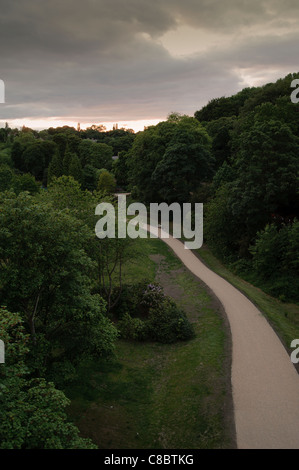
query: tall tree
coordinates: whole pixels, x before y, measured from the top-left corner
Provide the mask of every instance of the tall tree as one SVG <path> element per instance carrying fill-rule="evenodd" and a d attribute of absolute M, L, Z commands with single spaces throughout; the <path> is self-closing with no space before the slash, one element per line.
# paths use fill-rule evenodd
<path fill-rule="evenodd" d="M 65 358 L 75 362 L 84 354 L 100 355 L 112 352 L 115 335 L 115 329 L 105 317 L 105 303 L 102 298 L 91 293 L 92 279 L 96 274 L 96 265 L 86 253 L 94 234 L 83 222 L 76 218 L 67 210 L 59 210 L 41 198 L 37 200 L 25 193 L 15 196 L 2 193 L 0 217 L 0 303 L 5 304 L 12 311 L 18 310 L 26 322 L 32 341 L 32 347 L 39 351 L 36 357 L 41 368 L 49 361 L 58 360 L 57 351 Z M 55 359 L 52 354 L 56 349 Z"/>
<path fill-rule="evenodd" d="M 137 135 L 132 149 L 127 158 L 129 179 L 131 187 L 137 187 L 137 196 L 147 202 L 157 202 L 161 200 L 172 201 L 176 199 L 182 202 L 190 198 L 190 192 L 198 186 L 201 181 L 212 175 L 213 167 L 213 158 L 210 152 L 211 140 L 206 131 L 196 119 L 175 114 L 171 114 L 167 120 L 149 128 Z"/>
<path fill-rule="evenodd" d="M 63 165 L 61 157 L 59 152 L 56 152 L 53 157 L 49 165 L 47 177 L 47 184 L 51 183 L 55 177 L 57 178 L 63 175 Z"/>
<path fill-rule="evenodd" d="M 30 379 L 30 370 L 27 365 L 28 347 L 29 336 L 26 332 L 20 315 L 9 311 L 2 307 L 0 318 L 0 337 L 5 341 L 5 364 L 0 364 L 1 391 L 0 396 L 0 418 L 1 422 L 0 433 L 0 449 L 93 449 L 97 447 L 88 439 L 79 437 L 79 431 L 72 423 L 68 422 L 65 409 L 70 403 L 62 391 L 57 390 L 53 383 L 49 383 L 44 379 Z"/>
<path fill-rule="evenodd" d="M 71 176 L 77 181 L 81 184 L 83 181 L 83 173 L 81 164 L 79 159 L 77 155 L 75 154 L 71 154 L 69 162 L 68 173 Z"/>

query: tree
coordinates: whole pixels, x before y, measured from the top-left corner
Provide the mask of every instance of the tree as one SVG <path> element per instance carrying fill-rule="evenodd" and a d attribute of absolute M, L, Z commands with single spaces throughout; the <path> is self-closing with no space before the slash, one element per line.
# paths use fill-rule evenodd
<path fill-rule="evenodd" d="M 93 145 L 93 142 L 89 140 L 81 140 L 81 141 L 78 148 L 78 154 L 82 167 L 90 163 L 91 158 L 90 153 L 91 155 L 91 149 Z"/>
<path fill-rule="evenodd" d="M 149 202 L 153 202 L 156 192 L 153 186 L 151 178 L 154 171 L 158 163 L 162 158 L 169 138 L 170 138 L 176 124 L 168 122 L 163 122 L 155 126 L 151 126 L 144 131 L 136 135 L 132 148 L 128 153 L 127 161 L 129 185 L 131 190 L 134 186 L 137 190 L 136 196 L 143 201 Z"/>
<path fill-rule="evenodd" d="M 1 379 L 0 394 L 0 418 L 1 422 L 0 435 L 0 449 L 95 449 L 96 447 L 90 440 L 79 437 L 79 431 L 72 423 L 68 422 L 65 409 L 70 403 L 62 391 L 57 390 L 53 383 L 49 383 L 43 378 L 30 379 L 30 373 L 26 361 L 29 350 L 28 346 L 29 338 L 26 332 L 20 315 L 9 311 L 2 306 L 0 318 L 0 337 L 5 341 L 5 364 L 0 364 L 0 375 Z"/>
<path fill-rule="evenodd" d="M 240 232 L 243 228 L 233 217 L 230 205 L 230 189 L 228 184 L 219 187 L 214 197 L 205 207 L 204 232 L 204 237 L 212 251 L 223 260 L 228 260 L 237 253 L 239 248 L 238 241 L 241 235 Z"/>
<path fill-rule="evenodd" d="M 166 149 L 162 159 L 157 165 L 152 176 L 152 181 L 158 193 L 163 200 L 169 203 L 174 202 L 187 202 L 190 198 L 191 192 L 196 189 L 201 182 L 212 176 L 213 171 L 212 158 L 209 147 L 209 142 L 208 137 L 205 132 L 178 129 L 174 134 Z"/>
<path fill-rule="evenodd" d="M 128 238 L 122 239 L 114 239 L 110 238 L 100 239 L 95 236 L 95 227 L 97 220 L 95 213 L 96 206 L 102 201 L 113 203 L 113 199 L 106 194 L 103 199 L 103 195 L 95 192 L 86 191 L 82 191 L 78 182 L 71 177 L 64 176 L 55 180 L 49 187 L 47 192 L 41 195 L 42 199 L 48 201 L 59 211 L 67 209 L 73 216 L 82 221 L 89 230 L 90 237 L 86 246 L 86 251 L 88 255 L 95 263 L 96 269 L 93 286 L 93 290 L 101 295 L 107 301 L 107 312 L 118 303 L 122 290 L 123 280 L 123 263 L 129 259 L 133 259 L 133 255 L 130 250 L 132 241 Z"/>
<path fill-rule="evenodd" d="M 83 189 L 86 189 L 90 191 L 94 191 L 96 189 L 97 185 L 96 171 L 94 167 L 91 165 L 87 164 L 83 169 Z"/>
<path fill-rule="evenodd" d="M 57 145 L 61 160 L 63 157 L 66 151 L 68 141 L 68 137 L 66 133 L 61 132 L 57 132 L 57 129 L 52 138 L 53 140 L 56 144 Z M 51 135 L 50 128 L 49 130 L 49 131 Z"/>
<path fill-rule="evenodd" d="M 201 181 L 212 175 L 213 159 L 210 153 L 211 140 L 206 131 L 196 119 L 174 113 L 169 116 L 168 120 L 160 123 L 156 126 L 152 126 L 137 135 L 132 148 L 127 157 L 127 165 L 130 184 L 130 188 L 134 187 L 138 190 L 136 196 L 147 202 L 158 202 L 162 200 L 169 201 L 177 200 L 182 202 L 190 198 L 190 192 L 198 186 Z"/>
<path fill-rule="evenodd" d="M 14 174 L 12 170 L 8 165 L 2 165 L 4 164 L 0 165 L 0 191 L 4 191 L 10 189 Z"/>
<path fill-rule="evenodd" d="M 264 230 L 258 232 L 254 245 L 250 246 L 250 251 L 253 257 L 252 264 L 256 278 L 260 281 L 267 292 L 277 297 L 297 302 L 299 299 L 298 287 L 299 277 L 299 221 L 295 220 L 292 222 L 279 224 L 273 223 L 266 226 Z"/>
<path fill-rule="evenodd" d="M 108 171 L 104 170 L 99 177 L 97 190 L 101 192 L 112 193 L 115 191 L 116 187 L 116 182 L 114 176 L 110 173 Z"/>
<path fill-rule="evenodd" d="M 215 160 L 215 167 L 219 168 L 223 163 L 231 160 L 231 132 L 236 121 L 234 117 L 226 117 L 213 121 L 209 122 L 206 127 L 207 131 L 212 138 L 212 154 Z"/>
<path fill-rule="evenodd" d="M 98 144 L 93 144 L 90 151 L 90 154 L 88 163 L 89 163 L 96 168 L 101 169 L 99 168 L 104 168 L 111 171 L 112 165 L 113 148 L 103 143 L 96 143 Z"/>
<path fill-rule="evenodd" d="M 75 154 L 71 154 L 70 160 L 69 163 L 68 174 L 71 176 L 81 184 L 83 180 L 83 176 L 82 167 L 79 159 L 77 155 Z"/>
<path fill-rule="evenodd" d="M 37 180 L 42 180 L 43 176 L 43 172 L 46 166 L 45 157 L 44 151 L 41 142 L 34 142 L 26 147 L 23 153 L 23 158 L 25 170 L 26 172 L 30 172 Z"/>
<path fill-rule="evenodd" d="M 64 175 L 69 175 L 69 169 L 71 160 L 74 154 L 67 149 L 69 148 L 67 148 L 62 161 L 62 170 Z"/>
<path fill-rule="evenodd" d="M 117 182 L 118 185 L 122 187 L 126 187 L 128 184 L 128 177 L 127 158 L 127 154 L 123 152 L 119 155 L 119 158 L 113 162 L 112 167 L 113 174 L 115 175 Z"/>
<path fill-rule="evenodd" d="M 236 171 L 236 178 L 230 186 L 230 203 L 232 214 L 237 223 L 243 223 L 245 228 L 244 233 L 247 240 L 246 245 L 252 242 L 257 232 L 265 227 L 271 220 L 271 214 L 276 213 L 283 215 L 293 214 L 297 215 L 299 210 L 299 204 L 297 192 L 299 169 L 298 155 L 299 151 L 299 139 L 292 132 L 289 126 L 279 121 L 272 121 L 267 122 L 255 121 L 249 131 L 243 133 L 237 158 L 234 166 Z"/>
<path fill-rule="evenodd" d="M 98 276 L 100 292 L 107 302 L 107 310 L 108 312 L 116 306 L 121 296 L 123 284 L 123 263 L 134 256 L 130 253 L 131 241 L 129 238 L 120 239 L 122 238 L 107 238 L 100 241 L 97 245 L 97 256 Z"/>
<path fill-rule="evenodd" d="M 79 146 L 79 153 L 78 153 L 82 166 L 89 165 L 99 169 L 104 168 L 110 171 L 112 164 L 113 148 L 105 143 L 97 143 L 87 140 L 82 140 Z"/>
<path fill-rule="evenodd" d="M 39 184 L 37 183 L 35 179 L 31 174 L 27 173 L 27 174 L 18 175 L 14 175 L 12 182 L 12 187 L 15 193 L 18 194 L 23 191 L 27 191 L 31 194 L 35 194 L 39 192 L 40 188 Z"/>
<path fill-rule="evenodd" d="M 59 152 L 56 152 L 53 157 L 49 165 L 47 179 L 47 184 L 51 183 L 56 176 L 56 178 L 62 176 L 63 172 L 63 166 L 61 158 Z"/>
<path fill-rule="evenodd" d="M 2 193 L 0 219 L 0 302 L 8 306 L 11 311 L 19 311 L 25 321 L 32 339 L 32 354 L 39 370 L 43 370 L 48 364 L 61 357 L 76 362 L 84 354 L 97 356 L 111 353 L 116 335 L 114 328 L 105 316 L 105 302 L 100 296 L 91 294 L 92 279 L 96 272 L 96 265 L 85 252 L 90 243 L 91 237 L 95 237 L 84 223 L 72 216 L 68 210 L 59 210 L 53 207 L 49 201 L 37 200 L 25 193 L 15 196 Z"/>

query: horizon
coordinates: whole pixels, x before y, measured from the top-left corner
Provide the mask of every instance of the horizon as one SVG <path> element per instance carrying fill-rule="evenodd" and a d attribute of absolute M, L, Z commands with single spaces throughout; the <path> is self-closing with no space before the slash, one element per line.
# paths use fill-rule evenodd
<path fill-rule="evenodd" d="M 21 130 L 23 126 L 27 127 L 35 131 L 41 131 L 47 129 L 51 127 L 56 128 L 65 126 L 72 127 L 76 129 L 79 123 L 80 125 L 80 129 L 85 130 L 93 125 L 101 125 L 105 126 L 104 131 L 114 130 L 113 129 L 116 124 L 118 129 L 123 129 L 128 130 L 133 129 L 135 133 L 143 131 L 145 127 L 158 124 L 160 122 L 168 118 L 162 119 L 143 120 L 137 121 L 125 121 L 117 122 L 113 121 L 107 122 L 99 122 L 95 121 L 86 123 L 81 123 L 75 120 L 66 120 L 54 119 L 48 118 L 50 119 L 40 119 L 32 120 L 28 119 L 18 120 L 6 120 L 1 119 L 0 124 L 0 128 L 4 128 L 7 121 L 10 128 L 12 128 Z"/>
<path fill-rule="evenodd" d="M 0 79 L 5 83 L 6 103 L 0 105 L 0 121 L 7 121 L 18 127 L 26 126 L 37 129 L 71 124 L 75 128 L 79 122 L 82 128 L 91 124 L 104 124 L 108 129 L 118 122 L 119 127 L 126 127 L 138 132 L 148 125 L 165 120 L 168 114 L 175 112 L 191 116 L 214 98 L 233 95 L 246 87 L 259 86 L 275 81 L 298 68 L 298 47 L 299 31 L 296 21 L 299 5 L 290 0 L 281 5 L 274 0 L 267 0 L 261 4 L 258 0 L 245 1 L 225 0 L 213 2 L 186 0 L 183 5 L 175 0 L 149 3 L 132 0 L 124 3 L 119 0 L 87 0 L 83 4 L 77 0 L 65 0 L 63 4 L 56 1 L 27 0 L 3 4 L 0 37 L 1 59 Z"/>
<path fill-rule="evenodd" d="M 142 131 L 149 126 L 156 125 L 161 122 L 167 120 L 168 115 L 171 114 L 170 112 L 162 118 L 156 119 L 131 120 L 117 121 L 102 121 L 100 122 L 96 120 L 88 122 L 81 122 L 77 119 L 69 120 L 71 119 L 51 118 L 29 118 L 6 120 L 0 118 L 0 128 L 4 128 L 7 121 L 10 128 L 16 128 L 20 130 L 24 127 L 27 127 L 38 132 L 52 127 L 55 128 L 67 126 L 76 129 L 80 125 L 80 130 L 85 130 L 93 125 L 104 126 L 103 132 L 117 129 L 132 130 L 136 133 Z M 277 77 L 277 79 L 270 82 L 268 80 L 264 83 L 259 82 L 249 87 L 260 87 L 284 78 L 288 75 L 298 73 L 289 71 L 284 77 Z M 243 88 L 228 96 L 222 95 L 226 98 L 233 96 L 247 87 L 243 87 Z M 212 99 L 220 98 L 220 96 L 216 96 L 211 98 Z M 209 103 L 207 102 L 201 107 L 203 107 Z M 175 113 L 177 111 L 171 111 Z"/>

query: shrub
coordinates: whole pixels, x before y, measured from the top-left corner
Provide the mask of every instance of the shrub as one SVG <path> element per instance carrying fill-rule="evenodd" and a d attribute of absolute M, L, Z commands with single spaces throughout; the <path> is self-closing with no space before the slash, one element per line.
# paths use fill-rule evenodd
<path fill-rule="evenodd" d="M 187 340 L 194 337 L 194 330 L 192 325 L 187 318 L 185 314 L 170 297 L 165 297 L 161 304 L 150 309 L 148 321 L 148 331 L 150 339 L 163 343 L 172 343 L 179 340 Z"/>
<path fill-rule="evenodd" d="M 162 286 L 157 283 L 149 283 L 141 282 L 134 285 L 125 286 L 122 293 L 120 302 L 117 308 L 116 315 L 120 320 L 117 325 L 122 338 L 132 340 L 149 340 L 164 343 L 172 343 L 176 341 L 187 340 L 194 336 L 194 330 L 192 325 L 188 320 L 183 310 L 178 307 L 174 300 L 164 294 Z"/>
<path fill-rule="evenodd" d="M 119 300 L 113 311 L 117 318 L 121 318 L 125 313 L 129 311 L 132 317 L 140 316 L 140 313 L 146 310 L 145 305 L 142 305 L 143 292 L 146 290 L 148 283 L 147 281 L 142 281 L 135 284 L 123 285 L 121 295 Z M 118 291 L 113 293 L 113 297 L 114 296 L 118 295 Z"/>
<path fill-rule="evenodd" d="M 139 318 L 132 318 L 129 313 L 126 312 L 123 316 L 121 320 L 119 321 L 117 326 L 119 331 L 122 338 L 130 340 L 138 340 L 140 341 L 146 339 L 147 334 L 146 333 L 146 323 Z"/>
<path fill-rule="evenodd" d="M 144 290 L 143 293 L 141 304 L 149 308 L 154 308 L 159 306 L 163 301 L 165 297 L 163 290 L 163 288 L 158 284 L 148 284 Z"/>

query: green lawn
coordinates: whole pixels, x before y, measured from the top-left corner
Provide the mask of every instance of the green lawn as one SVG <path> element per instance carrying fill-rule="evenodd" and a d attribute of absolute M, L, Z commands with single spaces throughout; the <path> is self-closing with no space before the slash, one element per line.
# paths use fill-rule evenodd
<path fill-rule="evenodd" d="M 146 342 L 141 343 L 118 340 L 116 346 L 116 357 L 110 361 L 87 362 L 80 367 L 78 379 L 67 387 L 65 391 L 72 401 L 69 411 L 70 416 L 78 426 L 84 436 L 90 437 L 101 448 L 130 448 L 209 449 L 234 447 L 234 429 L 232 422 L 230 383 L 230 338 L 217 302 L 211 298 L 199 281 L 190 274 L 162 241 L 155 239 L 136 239 L 136 260 L 127 264 L 125 271 L 126 280 L 137 282 L 143 278 L 152 281 L 159 275 L 159 281 L 172 292 L 175 299 L 184 309 L 195 327 L 196 337 L 190 341 L 167 345 Z M 154 255 L 161 260 L 160 264 L 152 259 Z"/>

